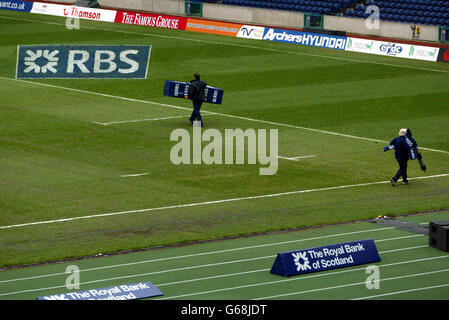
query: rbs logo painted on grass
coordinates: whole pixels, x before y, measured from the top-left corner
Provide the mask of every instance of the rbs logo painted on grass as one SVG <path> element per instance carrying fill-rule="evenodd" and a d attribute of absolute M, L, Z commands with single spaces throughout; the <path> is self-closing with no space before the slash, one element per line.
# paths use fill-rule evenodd
<path fill-rule="evenodd" d="M 59 79 L 63 78 L 86 79 L 98 78 L 107 79 L 118 79 L 122 78 L 135 79 L 145 79 L 147 75 L 151 46 L 97 46 L 93 45 L 85 46 L 59 45 L 29 46 L 27 45 L 18 47 L 18 56 L 16 78 L 48 78 Z"/>

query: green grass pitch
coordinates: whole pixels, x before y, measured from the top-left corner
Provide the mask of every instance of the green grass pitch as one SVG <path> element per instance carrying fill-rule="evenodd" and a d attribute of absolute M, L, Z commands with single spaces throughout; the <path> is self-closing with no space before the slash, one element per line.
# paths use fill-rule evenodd
<path fill-rule="evenodd" d="M 176 31 L 81 21 L 81 30 L 67 30 L 63 18 L 0 11 L 0 227 L 0 267 L 147 247 L 372 218 L 380 214 L 395 215 L 449 207 L 449 86 L 449 64 L 414 61 L 293 45 Z M 188 81 L 197 71 L 208 84 L 225 89 L 223 105 L 204 105 L 205 117 L 206 128 L 227 129 L 279 129 L 279 155 L 284 157 L 315 156 L 294 161 L 279 159 L 278 173 L 272 176 L 259 176 L 260 165 L 175 165 L 170 162 L 170 133 L 177 128 L 189 129 L 190 101 L 162 96 L 164 80 Z M 104 45 L 143 44 L 152 46 L 148 78 L 144 80 L 15 80 L 17 46 L 27 44 L 100 44 Z M 380 150 L 403 128 L 411 128 L 422 150 L 428 169 L 424 174 L 415 161 L 409 163 L 410 185 L 393 188 L 387 182 L 398 168 L 392 151 L 385 153 Z M 104 126 L 99 123 L 161 118 L 170 119 L 119 123 Z M 61 219 L 70 221 L 11 227 L 5 227 Z M 143 176 L 121 177 L 140 173 L 150 173 Z M 69 220 L 88 216 L 92 218 Z"/>
<path fill-rule="evenodd" d="M 161 307 L 175 319 L 181 312 L 181 308 L 194 300 L 196 305 L 204 304 L 205 300 L 213 300 L 213 305 L 232 303 L 232 300 L 264 300 L 259 302 L 264 304 L 269 300 L 296 300 L 280 306 L 270 303 L 267 310 L 270 315 L 280 308 L 293 312 L 297 309 L 298 300 L 320 300 L 321 309 L 323 300 L 375 300 L 395 300 L 395 309 L 400 300 L 446 300 L 449 294 L 448 271 L 448 253 L 429 246 L 427 235 L 413 233 L 382 225 L 363 221 L 316 228 L 310 228 L 293 232 L 284 232 L 202 243 L 123 254 L 111 255 L 73 261 L 46 264 L 28 268 L 19 268 L 0 272 L 0 300 L 33 300 L 39 297 L 108 287 L 145 281 L 150 281 L 162 291 L 163 296 L 149 298 L 151 305 L 145 304 L 145 308 Z M 382 261 L 367 265 L 360 265 L 290 277 L 284 277 L 269 273 L 278 252 L 301 249 L 367 238 L 374 239 Z M 401 217 L 402 221 L 426 224 L 430 221 L 449 219 L 447 211 Z M 79 288 L 67 288 L 67 282 L 73 271 L 66 273 L 68 266 L 72 271 L 75 266 L 79 269 Z M 378 285 L 373 287 L 372 273 L 367 270 L 377 266 Z M 176 305 L 170 304 L 169 300 L 178 300 Z M 349 308 L 359 306 L 349 303 Z M 411 307 L 410 312 L 417 312 Z"/>

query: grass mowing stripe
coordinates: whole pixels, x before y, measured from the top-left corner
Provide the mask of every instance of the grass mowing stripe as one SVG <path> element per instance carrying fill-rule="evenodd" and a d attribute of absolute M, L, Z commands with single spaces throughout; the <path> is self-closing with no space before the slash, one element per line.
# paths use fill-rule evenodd
<path fill-rule="evenodd" d="M 294 279 L 284 279 L 273 281 L 249 285 L 215 290 L 201 293 L 186 294 L 181 296 L 187 296 L 192 295 L 203 294 L 221 291 L 225 291 L 247 287 L 257 286 L 282 282 L 306 279 L 337 274 L 358 271 L 366 269 L 363 267 L 347 270 L 337 271 L 333 271 L 329 273 L 317 274 Z M 130 275 L 88 281 L 79 283 L 83 285 L 102 282 L 146 276 L 155 273 L 151 272 L 147 273 Z M 0 293 L 0 296 L 14 295 L 16 294 L 33 292 L 61 288 L 66 288 L 65 284 L 60 286 L 56 286 L 43 288 L 30 289 L 4 293 Z M 426 261 L 449 257 L 449 256 L 439 256 L 435 257 L 425 258 L 398 262 L 382 265 L 377 265 L 380 267 L 385 267 Z M 232 276 L 250 273 L 260 272 L 270 270 L 268 269 L 261 269 L 259 270 L 255 270 L 232 274 L 227 274 L 213 277 L 184 280 L 186 282 L 191 282 L 211 279 L 214 278 Z M 154 284 L 158 286 L 165 286 L 173 284 L 171 283 Z M 180 295 L 175 297 L 169 297 L 165 299 L 181 297 Z"/>
<path fill-rule="evenodd" d="M 302 294 L 314 292 L 323 291 L 342 288 L 353 286 L 361 285 L 365 285 L 365 281 L 361 282 L 358 282 L 342 285 L 315 289 L 295 292 L 291 293 L 277 295 L 266 297 L 258 298 L 252 300 L 262 300 L 275 298 Z M 402 279 L 422 276 L 424 275 L 435 274 L 449 271 L 449 269 L 441 269 L 443 270 L 438 270 L 434 271 L 419 273 L 407 275 L 388 278 L 384 279 L 380 279 L 379 282 L 386 281 Z"/>
<path fill-rule="evenodd" d="M 158 300 L 164 300 L 177 298 L 191 296 L 200 295 L 218 292 L 227 291 L 245 288 L 267 285 L 276 284 L 278 283 L 294 281 L 327 276 L 332 275 L 345 273 L 364 270 L 367 268 L 363 267 L 361 268 L 356 268 L 347 270 L 335 271 L 307 276 L 296 278 L 283 279 L 279 280 L 266 282 L 258 283 L 247 285 L 232 287 L 200 292 L 186 294 L 175 296 L 157 299 Z M 376 265 L 379 267 L 387 267 L 405 264 L 409 263 L 413 263 L 431 260 L 444 258 L 448 258 L 449 256 L 437 256 L 437 257 L 418 259 L 411 260 L 393 263 L 382 265 Z M 258 298 L 261 299 L 266 299 L 264 298 Z M 362 282 L 363 284 L 366 282 Z"/>
<path fill-rule="evenodd" d="M 273 246 L 293 243 L 298 242 L 310 241 L 315 240 L 349 235 L 368 232 L 383 231 L 394 229 L 394 227 L 386 227 L 384 228 L 380 228 L 357 231 L 350 232 L 302 239 L 292 240 L 258 245 L 236 248 L 207 252 L 186 255 L 170 257 L 140 261 L 121 264 L 105 266 L 80 270 L 80 272 L 94 271 L 113 268 L 120 267 L 125 267 L 140 264 L 172 260 L 196 257 L 200 256 L 224 253 L 265 247 L 269 246 Z M 0 280 L 0 283 L 28 280 L 46 277 L 57 276 L 67 274 L 64 272 L 56 273 L 23 278 L 19 278 L 6 280 Z M 412 235 L 414 236 L 395 237 L 397 238 L 374 240 L 380 242 L 390 240 L 396 240 L 406 238 L 414 237 L 420 235 Z"/>
<path fill-rule="evenodd" d="M 293 51 L 249 45 L 228 42 L 224 42 L 200 39 L 154 34 L 150 34 L 142 32 L 136 32 L 112 29 L 108 28 L 100 28 L 96 27 L 80 26 L 80 28 L 127 34 L 139 35 L 149 37 L 153 37 L 173 39 L 187 41 L 191 41 L 214 44 L 238 47 L 282 53 L 293 54 L 312 57 L 345 61 L 367 64 L 371 64 L 388 66 L 400 68 L 406 68 L 425 71 L 447 73 L 449 71 L 404 65 L 401 65 L 389 63 L 372 61 L 341 57 L 315 54 Z M 65 26 L 65 24 L 47 21 L 26 19 L 21 18 L 5 17 L 0 16 L 0 18 L 23 21 L 35 23 L 40 23 Z"/>
<path fill-rule="evenodd" d="M 379 297 L 388 296 L 399 294 L 412 292 L 425 290 L 439 288 L 449 286 L 449 282 L 448 284 L 438 285 L 425 287 L 412 289 L 405 290 L 393 292 L 382 294 L 377 295 L 369 296 L 358 298 L 350 299 L 353 300 L 361 300 L 375 298 Z"/>
<path fill-rule="evenodd" d="M 159 286 L 164 286 L 183 283 L 198 281 L 207 280 L 226 277 L 233 276 L 241 275 L 249 273 L 264 272 L 268 271 L 272 268 L 266 268 L 264 269 L 254 270 L 250 271 L 240 272 L 228 274 L 219 275 L 202 278 L 200 278 L 185 280 L 167 283 L 157 284 Z M 379 252 L 379 254 L 383 254 L 388 253 L 400 251 L 411 250 L 425 247 L 429 247 L 426 245 L 422 246 L 408 247 L 391 250 L 388 250 Z M 271 256 L 274 257 L 276 256 Z"/>
<path fill-rule="evenodd" d="M 238 276 L 248 274 L 262 272 L 266 272 L 270 270 L 270 268 L 263 268 L 265 269 L 252 270 L 248 271 L 231 273 L 212 276 L 207 277 L 190 279 L 177 281 L 174 282 L 162 283 L 156 285 L 160 287 L 164 286 L 167 286 L 186 283 L 216 279 L 228 277 Z"/>
<path fill-rule="evenodd" d="M 250 118 L 246 117 L 214 112 L 206 111 L 207 114 L 227 117 L 237 119 L 254 122 L 267 124 L 284 127 L 304 130 L 319 133 L 338 136 L 354 139 L 383 143 L 389 143 L 388 141 L 345 134 L 323 130 L 299 126 L 264 120 Z M 146 100 L 135 99 L 107 94 L 71 88 L 29 81 L 4 77 L 0 77 L 0 79 L 20 82 L 65 90 L 72 91 L 80 93 L 103 96 L 108 98 L 119 99 L 134 102 L 151 104 L 166 107 L 191 111 L 191 109 L 183 107 Z M 435 152 L 449 154 L 449 151 L 443 150 L 439 150 L 420 146 L 420 149 Z"/>
<path fill-rule="evenodd" d="M 60 219 L 33 222 L 4 226 L 0 226 L 0 229 L 6 229 L 24 227 L 45 224 L 49 224 L 74 221 L 84 219 L 88 219 L 113 216 L 127 214 L 132 214 L 164 210 L 173 209 L 193 207 L 217 204 L 230 202 L 268 198 L 297 194 L 326 191 L 336 190 L 349 188 L 370 186 L 373 185 L 392 183 L 389 179 L 388 181 L 381 181 L 339 186 L 312 189 L 300 190 L 278 193 L 254 196 L 250 196 L 235 198 L 208 201 L 196 203 L 192 203 L 151 208 L 115 212 L 91 215 Z M 449 176 L 449 172 L 444 174 L 441 174 L 429 176 L 417 177 L 409 178 L 409 180 L 428 179 L 445 177 Z"/>
<path fill-rule="evenodd" d="M 181 258 L 189 258 L 202 255 L 209 254 L 214 254 L 232 251 L 258 247 L 263 247 L 267 245 L 261 245 L 260 246 L 256 246 L 234 249 L 211 252 L 181 256 L 157 259 L 126 263 L 122 264 L 105 266 L 101 267 L 80 270 L 80 272 L 94 271 L 113 268 L 121 267 L 125 267 L 138 264 L 156 262 L 169 260 Z M 30 277 L 5 280 L 0 280 L 0 283 L 14 282 L 17 281 L 32 280 L 57 276 L 66 275 L 65 271 L 59 273 L 55 273 Z M 414 235 L 410 236 L 398 237 L 393 238 L 374 240 L 380 242 L 398 240 L 407 239 L 413 237 L 418 237 L 421 235 Z M 259 257 L 222 263 L 217 263 L 213 265 L 223 264 L 246 261 L 259 259 L 272 258 L 276 255 L 270 256 Z M 323 237 L 295 240 L 284 242 L 279 243 L 269 244 L 268 245 L 277 245 L 287 243 L 303 241 L 320 239 L 325 238 L 330 236 L 323 236 Z M 392 250 L 391 251 L 395 251 L 408 250 L 409 247 Z M 197 266 L 189 267 L 191 269 L 195 267 L 197 268 L 200 267 L 209 266 L 210 264 L 205 265 L 201 265 Z M 384 228 L 382 229 L 376 229 L 370 231 L 387 230 L 392 228 Z M 343 235 L 348 235 L 347 234 L 333 235 L 331 237 Z M 410 247 L 410 249 L 415 249 L 420 247 Z M 381 253 L 388 253 L 389 251 L 382 251 Z M 178 269 L 167 270 L 170 271 L 175 271 Z M 419 246 L 422 247 L 427 247 L 425 246 Z"/>

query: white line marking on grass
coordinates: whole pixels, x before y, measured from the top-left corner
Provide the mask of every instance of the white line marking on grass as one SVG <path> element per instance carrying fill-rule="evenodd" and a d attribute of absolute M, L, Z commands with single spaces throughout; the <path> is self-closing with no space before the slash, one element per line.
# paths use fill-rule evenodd
<path fill-rule="evenodd" d="M 152 118 L 141 119 L 133 120 L 129 120 L 117 121 L 101 123 L 101 124 L 106 125 L 117 124 L 128 123 L 132 123 L 150 121 L 156 121 L 163 120 L 181 118 L 186 117 L 188 116 L 170 116 L 170 117 Z"/>
<path fill-rule="evenodd" d="M 259 285 L 263 285 L 294 280 L 299 280 L 343 273 L 365 270 L 365 266 L 361 268 L 351 269 L 339 271 L 335 271 L 328 273 L 319 274 L 293 279 L 293 278 L 285 280 L 283 279 L 280 280 L 249 285 L 250 287 Z M 83 285 L 94 283 L 140 277 L 161 273 L 168 272 L 167 269 L 159 272 L 152 272 L 122 276 L 110 278 L 100 279 L 79 283 Z M 266 269 L 253 270 L 235 273 L 194 279 L 183 280 L 177 281 L 178 283 L 200 281 L 216 278 L 240 275 L 250 273 L 265 272 L 271 269 Z M 449 257 L 449 256 L 438 256 L 436 257 L 424 258 L 398 262 L 382 265 L 379 267 L 385 267 L 431 260 Z M 55 287 L 37 288 L 4 293 L 0 293 L 0 296 L 4 296 L 23 293 L 39 291 L 59 288 L 63 288 L 66 286 L 57 286 Z M 175 282 L 156 284 L 158 286 L 164 286 L 176 284 Z M 181 271 L 187 268 L 181 268 L 177 270 L 173 269 L 170 271 Z M 272 258 L 275 256 L 270 256 L 266 257 L 260 257 L 257 259 L 268 258 Z M 250 260 L 249 258 L 244 260 L 239 260 L 239 262 Z M 226 291 L 235 288 L 228 288 L 222 291 Z M 210 264 L 206 266 L 215 266 L 215 264 Z M 403 248 L 403 250 L 408 250 L 411 248 Z M 197 295 L 196 294 L 188 294 L 185 296 L 192 295 Z M 39 277 L 35 277 L 29 277 L 28 279 Z M 176 297 L 169 297 L 166 299 L 174 298 Z M 66 275 L 65 273 L 61 273 L 61 275 Z M 222 290 L 213 290 L 217 292 Z"/>
<path fill-rule="evenodd" d="M 295 292 L 291 293 L 282 294 L 259 298 L 252 300 L 260 300 L 276 298 L 302 294 L 314 292 L 325 291 L 334 289 L 338 289 L 352 286 L 365 285 L 365 282 L 357 282 L 348 284 L 343 285 L 321 288 L 308 290 Z M 379 282 L 384 281 L 396 280 L 401 279 L 416 277 L 445 272 L 449 272 L 449 269 L 441 269 L 443 270 L 438 270 L 434 271 L 426 272 L 419 273 L 406 275 L 393 277 L 389 278 L 380 279 Z"/>
<path fill-rule="evenodd" d="M 0 77 L 0 79 L 24 83 L 41 86 L 58 89 L 70 91 L 85 94 L 100 96 L 108 98 L 117 99 L 132 102 L 151 104 L 171 108 L 182 110 L 192 111 L 192 108 L 183 107 L 172 105 L 155 102 L 147 100 L 142 100 L 112 95 L 108 94 L 89 91 L 72 88 L 48 84 L 39 82 L 35 82 L 21 79 L 16 79 L 4 77 Z"/>
<path fill-rule="evenodd" d="M 392 227 L 385 227 L 383 228 L 379 228 L 336 234 L 322 236 L 309 238 L 292 240 L 280 242 L 272 243 L 250 246 L 207 252 L 185 255 L 146 260 L 113 265 L 109 265 L 105 266 L 86 269 L 81 269 L 80 272 L 96 271 L 101 270 L 122 267 L 127 267 L 141 264 L 180 259 L 196 257 L 208 255 L 219 254 L 244 250 L 247 250 L 272 246 L 275 246 L 288 244 L 315 240 L 329 238 L 352 235 L 356 234 L 390 230 L 396 228 Z M 42 275 L 4 280 L 0 280 L 0 283 L 13 282 L 17 281 L 30 280 L 47 277 L 66 275 L 65 271 L 60 273 L 46 274 Z M 375 240 L 376 242 L 380 242 L 398 240 L 413 237 L 423 236 L 421 235 L 414 235 L 410 236 L 406 236 L 384 239 Z"/>
<path fill-rule="evenodd" d="M 88 219 L 128 214 L 132 214 L 156 211 L 194 207 L 219 204 L 223 203 L 268 198 L 315 192 L 338 190 L 357 187 L 362 187 L 383 184 L 387 184 L 392 182 L 388 181 L 381 181 L 349 185 L 345 185 L 313 189 L 300 190 L 280 193 L 260 195 L 226 199 L 208 201 L 196 203 L 192 203 L 142 209 L 123 211 L 75 217 L 60 219 L 41 221 L 31 222 L 19 224 L 3 226 L 0 226 L 0 229 L 5 229 L 39 225 L 74 221 L 84 219 Z M 448 174 L 443 174 L 428 176 L 409 178 L 409 180 L 427 179 L 445 177 L 449 176 L 449 172 Z"/>
<path fill-rule="evenodd" d="M 170 36 L 157 34 L 153 34 L 120 30 L 116 30 L 108 28 L 104 28 L 81 26 L 81 28 L 88 29 L 119 33 L 138 35 L 149 37 L 153 37 L 169 39 L 173 39 L 187 41 L 207 43 L 214 44 L 237 47 L 268 51 L 285 54 L 293 54 L 320 58 L 337 60 L 353 62 L 365 64 L 371 64 L 411 69 L 426 71 L 446 73 L 449 72 L 448 70 L 442 70 L 427 68 L 405 65 L 371 61 L 367 60 L 362 60 L 351 58 L 346 58 L 338 56 L 333 56 L 314 54 L 302 52 L 256 46 L 237 43 L 214 41 L 184 37 Z M 65 26 L 64 24 L 46 21 L 16 18 L 10 17 L 0 17 L 0 18 L 46 24 Z"/>
<path fill-rule="evenodd" d="M 156 121 L 174 119 L 181 118 L 185 118 L 187 119 L 190 115 L 189 113 L 188 115 L 172 116 L 156 118 L 148 118 L 144 119 L 128 120 L 119 121 L 105 122 L 94 122 L 92 123 L 107 126 L 113 124 L 133 123 L 151 121 Z M 203 115 L 213 115 L 213 113 L 205 111 L 202 112 Z"/>
<path fill-rule="evenodd" d="M 236 119 L 272 125 L 276 126 L 285 127 L 304 130 L 324 134 L 326 134 L 355 139 L 369 141 L 373 142 L 388 143 L 388 141 L 363 137 L 316 129 L 293 125 L 270 121 L 262 120 L 239 116 L 220 113 L 208 111 L 204 111 L 204 114 L 216 115 Z M 133 102 L 157 105 L 165 107 L 191 111 L 193 109 L 173 105 L 160 103 L 152 101 L 135 99 L 95 92 L 53 85 L 19 79 L 0 77 L 0 79 L 19 82 L 64 90 L 93 95 L 103 96 L 104 97 L 123 100 Z M 449 151 L 439 150 L 424 147 L 420 146 L 420 149 L 430 151 L 449 154 Z"/>
<path fill-rule="evenodd" d="M 353 300 L 361 300 L 375 298 L 379 297 L 388 296 L 399 294 L 412 292 L 425 290 L 439 288 L 449 286 L 449 284 L 444 284 L 442 285 L 437 285 L 433 286 L 425 287 L 418 288 L 405 290 L 393 292 L 382 294 L 377 295 L 369 296 L 358 298 L 350 299 Z"/>
<path fill-rule="evenodd" d="M 181 116 L 174 116 L 155 118 L 151 118 L 132 120 L 115 121 L 109 122 L 94 122 L 92 123 L 106 126 L 113 124 L 133 123 L 151 121 L 155 121 L 172 119 L 183 118 L 190 116 L 188 115 L 183 115 Z"/>
<path fill-rule="evenodd" d="M 309 155 L 305 156 L 291 157 L 278 156 L 278 158 L 291 161 L 299 161 L 299 159 L 303 159 L 316 157 L 316 155 Z"/>
<path fill-rule="evenodd" d="M 387 241 L 400 240 L 410 238 L 422 237 L 425 235 L 421 234 L 415 234 L 407 236 L 402 236 L 394 238 L 383 239 L 375 240 L 375 242 L 382 242 Z"/>
<path fill-rule="evenodd" d="M 174 282 L 164 283 L 156 285 L 158 286 L 164 286 L 182 283 L 189 282 L 199 281 L 212 279 L 219 278 L 223 277 L 236 276 L 249 273 L 264 272 L 271 270 L 271 268 L 267 268 L 263 269 L 249 271 L 227 274 L 219 275 L 209 277 L 192 279 L 186 280 L 182 280 Z M 379 254 L 383 254 L 388 253 L 400 251 L 411 250 L 426 247 L 428 247 L 428 245 L 427 245 L 422 246 L 409 247 L 394 249 L 395 250 L 380 251 Z M 267 258 L 271 257 L 272 258 L 276 257 L 276 255 L 272 256 L 265 257 Z M 392 239 L 382 239 L 385 241 L 390 240 L 394 240 Z"/>
<path fill-rule="evenodd" d="M 120 176 L 124 178 L 127 177 L 135 177 L 148 175 L 151 173 L 138 173 L 140 174 L 134 174 L 122 175 Z"/>
<path fill-rule="evenodd" d="M 382 254 L 396 252 L 401 251 L 417 249 L 423 248 L 427 248 L 430 246 L 426 245 L 421 245 L 419 246 L 409 247 L 405 248 L 393 249 L 380 252 L 378 252 Z"/>
<path fill-rule="evenodd" d="M 301 277 L 284 279 L 239 286 L 212 290 L 192 293 L 162 298 L 155 300 L 163 300 L 174 299 L 184 297 L 200 295 L 233 290 L 254 287 L 281 283 L 286 282 L 296 281 L 308 279 L 313 278 L 323 277 L 363 270 L 367 270 L 365 266 L 360 268 L 348 269 L 345 270 L 326 272 L 314 274 L 309 276 L 305 275 Z M 420 262 L 425 261 L 436 259 L 444 258 L 448 258 L 449 256 L 439 256 L 437 257 L 418 259 L 404 261 L 382 265 L 377 265 L 380 267 L 386 267 L 399 265 L 403 264 Z M 266 297 L 254 299 L 252 300 L 260 300 L 272 298 L 277 296 L 272 296 L 270 297 Z M 328 288 L 320 288 L 314 290 L 320 291 L 330 289 Z M 297 292 L 293 293 L 280 295 L 278 296 L 283 296 L 287 295 L 298 294 Z M 357 284 L 365 284 L 365 282 L 361 282 Z M 447 272 L 449 269 L 445 269 Z M 335 286 L 330 288 L 336 288 Z"/>

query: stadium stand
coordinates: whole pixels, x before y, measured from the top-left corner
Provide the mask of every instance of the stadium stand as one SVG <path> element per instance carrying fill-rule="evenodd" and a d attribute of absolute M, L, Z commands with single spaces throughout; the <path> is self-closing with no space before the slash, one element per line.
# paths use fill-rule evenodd
<path fill-rule="evenodd" d="M 334 15 L 349 7 L 352 4 L 356 4 L 359 0 L 332 0 L 327 1 L 315 0 L 277 0 L 267 1 L 239 0 L 222 0 L 221 4 L 255 7 L 260 8 L 280 10 L 295 11 L 319 14 Z M 216 0 L 202 0 L 202 2 L 211 2 L 216 3 Z"/>
<path fill-rule="evenodd" d="M 245 0 L 194 0 L 198 2 L 219 3 L 229 5 L 244 6 L 269 9 L 293 11 L 303 12 L 315 14 L 336 15 L 364 19 L 372 13 L 366 13 L 367 6 L 375 5 L 380 8 L 380 20 L 429 25 L 449 26 L 449 1 L 445 0 L 343 0 L 275 0 L 265 1 Z"/>
<path fill-rule="evenodd" d="M 380 8 L 380 20 L 429 25 L 449 26 L 449 2 L 442 0 L 368 0 L 363 4 L 359 4 L 353 9 L 347 10 L 344 14 L 344 16 L 364 18 L 368 16 L 366 12 L 366 8 L 371 5 L 375 5 Z"/>

